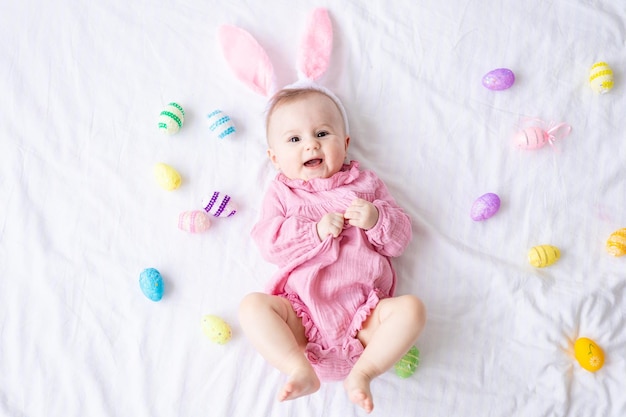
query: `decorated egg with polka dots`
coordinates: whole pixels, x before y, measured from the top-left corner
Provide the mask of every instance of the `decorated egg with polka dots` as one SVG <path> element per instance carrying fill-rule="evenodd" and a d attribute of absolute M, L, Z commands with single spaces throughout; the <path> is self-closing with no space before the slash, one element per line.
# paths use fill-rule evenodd
<path fill-rule="evenodd" d="M 232 331 L 229 325 L 221 318 L 217 316 L 213 315 L 203 315 L 201 322 L 201 326 L 204 333 L 212 342 L 219 344 L 225 344 L 231 339 L 232 335 Z"/>

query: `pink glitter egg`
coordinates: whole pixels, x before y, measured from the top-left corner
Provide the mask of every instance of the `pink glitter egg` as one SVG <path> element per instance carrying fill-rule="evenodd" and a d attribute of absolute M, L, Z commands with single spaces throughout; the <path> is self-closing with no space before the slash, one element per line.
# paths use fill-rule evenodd
<path fill-rule="evenodd" d="M 544 146 L 549 140 L 549 135 L 546 131 L 539 127 L 528 127 L 516 133 L 513 138 L 513 141 L 516 146 L 521 149 L 532 150 L 538 149 Z"/>
<path fill-rule="evenodd" d="M 483 76 L 482 81 L 483 86 L 490 90 L 495 91 L 505 90 L 509 88 L 514 84 L 515 80 L 515 76 L 513 72 L 509 69 L 505 68 L 499 68 L 493 70 L 489 72 Z"/>
<path fill-rule="evenodd" d="M 471 218 L 475 221 L 482 221 L 487 219 L 491 217 L 496 214 L 500 207 L 501 202 L 499 196 L 493 193 L 486 193 L 475 200 L 471 208 L 470 214 Z"/>
<path fill-rule="evenodd" d="M 211 225 L 210 218 L 204 211 L 200 210 L 196 210 L 192 211 L 187 211 L 180 213 L 178 221 L 178 228 L 181 230 L 192 233 L 200 233 L 205 231 L 209 229 Z"/>

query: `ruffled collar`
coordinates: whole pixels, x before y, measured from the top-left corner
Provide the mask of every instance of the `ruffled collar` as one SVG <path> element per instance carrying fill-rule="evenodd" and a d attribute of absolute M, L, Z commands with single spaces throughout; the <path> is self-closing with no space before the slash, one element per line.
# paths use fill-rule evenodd
<path fill-rule="evenodd" d="M 284 174 L 280 173 L 277 175 L 276 180 L 283 183 L 288 187 L 292 189 L 298 189 L 311 192 L 326 191 L 351 183 L 358 178 L 360 174 L 358 161 L 351 161 L 350 163 L 344 164 L 339 172 L 328 178 L 317 178 L 307 181 L 300 179 L 289 179 Z"/>

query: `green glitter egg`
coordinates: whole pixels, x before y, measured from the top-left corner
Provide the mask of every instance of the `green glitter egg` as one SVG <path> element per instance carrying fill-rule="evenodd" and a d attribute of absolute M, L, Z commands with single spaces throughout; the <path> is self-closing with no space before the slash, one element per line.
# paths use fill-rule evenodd
<path fill-rule="evenodd" d="M 415 372 L 417 367 L 419 363 L 419 351 L 414 345 L 394 366 L 395 371 L 398 376 L 402 378 L 407 378 L 411 376 Z"/>

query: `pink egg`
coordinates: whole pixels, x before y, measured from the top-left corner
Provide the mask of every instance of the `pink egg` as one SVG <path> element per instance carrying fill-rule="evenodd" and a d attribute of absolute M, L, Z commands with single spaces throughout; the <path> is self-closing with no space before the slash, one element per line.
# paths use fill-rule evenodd
<path fill-rule="evenodd" d="M 483 76 L 482 81 L 483 86 L 490 90 L 496 91 L 508 89 L 514 84 L 515 80 L 515 76 L 513 72 L 509 69 L 505 68 L 500 68 L 492 70 Z"/>
<path fill-rule="evenodd" d="M 501 202 L 499 196 L 493 193 L 488 193 L 483 195 L 476 199 L 471 208 L 470 214 L 471 218 L 475 221 L 482 221 L 487 219 L 493 216 L 499 210 Z"/>
<path fill-rule="evenodd" d="M 208 230 L 211 225 L 210 218 L 204 211 L 200 210 L 196 210 L 192 211 L 187 211 L 180 213 L 178 223 L 178 229 L 185 231 L 192 233 L 200 233 Z"/>
<path fill-rule="evenodd" d="M 515 145 L 520 149 L 533 150 L 543 147 L 549 140 L 549 135 L 546 131 L 539 127 L 528 127 L 516 133 L 513 139 Z"/>

